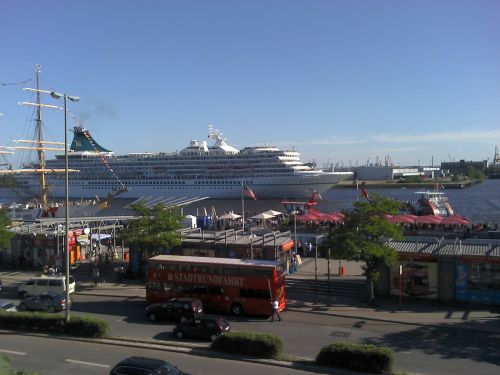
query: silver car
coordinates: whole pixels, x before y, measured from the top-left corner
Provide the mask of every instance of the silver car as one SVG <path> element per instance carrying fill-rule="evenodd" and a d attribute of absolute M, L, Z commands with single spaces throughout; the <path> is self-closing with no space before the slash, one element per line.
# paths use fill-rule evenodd
<path fill-rule="evenodd" d="M 19 305 L 18 310 L 23 311 L 27 310 L 34 311 L 45 311 L 51 313 L 58 312 L 66 309 L 66 300 L 64 295 L 55 294 L 50 292 L 37 296 L 30 297 L 23 299 Z M 71 306 L 71 298 L 68 305 Z"/>
<path fill-rule="evenodd" d="M 6 311 L 13 312 L 17 311 L 17 307 L 15 305 L 12 301 L 0 299 L 0 311 Z"/>

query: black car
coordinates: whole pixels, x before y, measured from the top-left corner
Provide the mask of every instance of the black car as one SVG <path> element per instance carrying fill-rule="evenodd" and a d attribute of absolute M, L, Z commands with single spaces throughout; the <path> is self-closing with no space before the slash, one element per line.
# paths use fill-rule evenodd
<path fill-rule="evenodd" d="M 65 310 L 66 306 L 66 297 L 62 295 L 49 292 L 44 294 L 36 296 L 26 298 L 22 300 L 18 307 L 18 310 L 23 311 L 27 310 L 36 311 L 44 311 L 52 313 L 60 311 Z M 69 302 L 69 306 L 71 306 L 71 299 Z"/>
<path fill-rule="evenodd" d="M 185 298 L 172 298 L 164 303 L 158 303 L 147 306 L 146 310 L 146 314 L 151 321 L 162 320 L 171 320 L 183 322 L 194 319 L 197 319 L 203 315 L 203 308 L 202 303 L 199 299 Z"/>
<path fill-rule="evenodd" d="M 201 318 L 178 324 L 173 331 L 174 335 L 178 338 L 182 338 L 187 337 L 187 338 L 204 339 L 214 341 L 216 340 L 218 336 L 222 335 L 230 330 L 230 325 L 228 321 L 222 317 L 216 316 L 205 316 Z"/>
<path fill-rule="evenodd" d="M 110 375 L 189 375 L 189 374 L 181 371 L 175 366 L 163 360 L 143 357 L 130 357 L 123 360 L 111 369 Z"/>

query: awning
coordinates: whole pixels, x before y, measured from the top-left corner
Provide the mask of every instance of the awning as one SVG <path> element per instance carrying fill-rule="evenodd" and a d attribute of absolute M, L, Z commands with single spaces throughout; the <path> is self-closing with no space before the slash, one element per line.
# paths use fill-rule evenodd
<path fill-rule="evenodd" d="M 101 241 L 106 239 L 111 238 L 111 235 L 102 233 L 93 233 L 91 237 L 93 241 Z"/>
<path fill-rule="evenodd" d="M 88 236 L 80 236 L 82 237 L 78 237 L 77 236 L 76 241 L 82 245 L 89 245 L 90 243 Z"/>

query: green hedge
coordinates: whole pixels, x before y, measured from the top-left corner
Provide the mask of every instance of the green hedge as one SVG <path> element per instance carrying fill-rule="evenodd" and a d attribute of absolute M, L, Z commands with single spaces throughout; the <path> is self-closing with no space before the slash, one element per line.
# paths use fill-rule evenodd
<path fill-rule="evenodd" d="M 212 344 L 212 349 L 228 353 L 245 355 L 263 358 L 280 358 L 283 350 L 283 344 L 280 338 L 274 335 L 268 334 L 263 334 L 247 332 L 230 332 L 218 338 Z"/>
<path fill-rule="evenodd" d="M 69 323 L 65 323 L 65 316 L 58 314 L 53 314 L 41 312 L 0 312 L 0 328 L 13 329 L 19 329 L 31 331 L 62 333 L 83 337 L 104 337 L 109 333 L 110 327 L 108 322 L 97 318 L 71 315 Z"/>
<path fill-rule="evenodd" d="M 342 342 L 338 342 L 324 347 L 320 351 L 316 358 L 316 363 L 323 366 L 346 368 L 351 370 L 368 372 L 373 373 L 388 373 L 392 372 L 393 358 L 393 352 L 390 348 L 382 347 L 378 347 L 374 345 L 357 344 Z"/>

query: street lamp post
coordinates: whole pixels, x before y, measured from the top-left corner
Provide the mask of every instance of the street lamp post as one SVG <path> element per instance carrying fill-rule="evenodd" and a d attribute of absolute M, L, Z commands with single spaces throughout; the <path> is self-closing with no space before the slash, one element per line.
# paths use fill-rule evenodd
<path fill-rule="evenodd" d="M 297 235 L 296 218 L 297 214 L 296 207 L 294 204 L 294 211 L 293 209 L 294 219 L 294 250 L 296 255 L 297 253 L 297 245 L 298 247 L 297 240 Z"/>
<path fill-rule="evenodd" d="M 69 189 L 68 156 L 67 124 L 67 98 L 73 102 L 79 101 L 79 97 L 75 96 L 71 96 L 53 91 L 50 94 L 53 98 L 58 99 L 63 98 L 64 106 L 64 134 L 65 156 L 65 239 L 65 250 L 66 254 L 65 259 L 65 274 L 66 294 L 65 317 L 65 321 L 69 322 L 70 318 L 69 301 L 70 301 L 69 288 L 69 271 L 70 259 L 69 252 L 70 254 L 69 243 Z"/>

